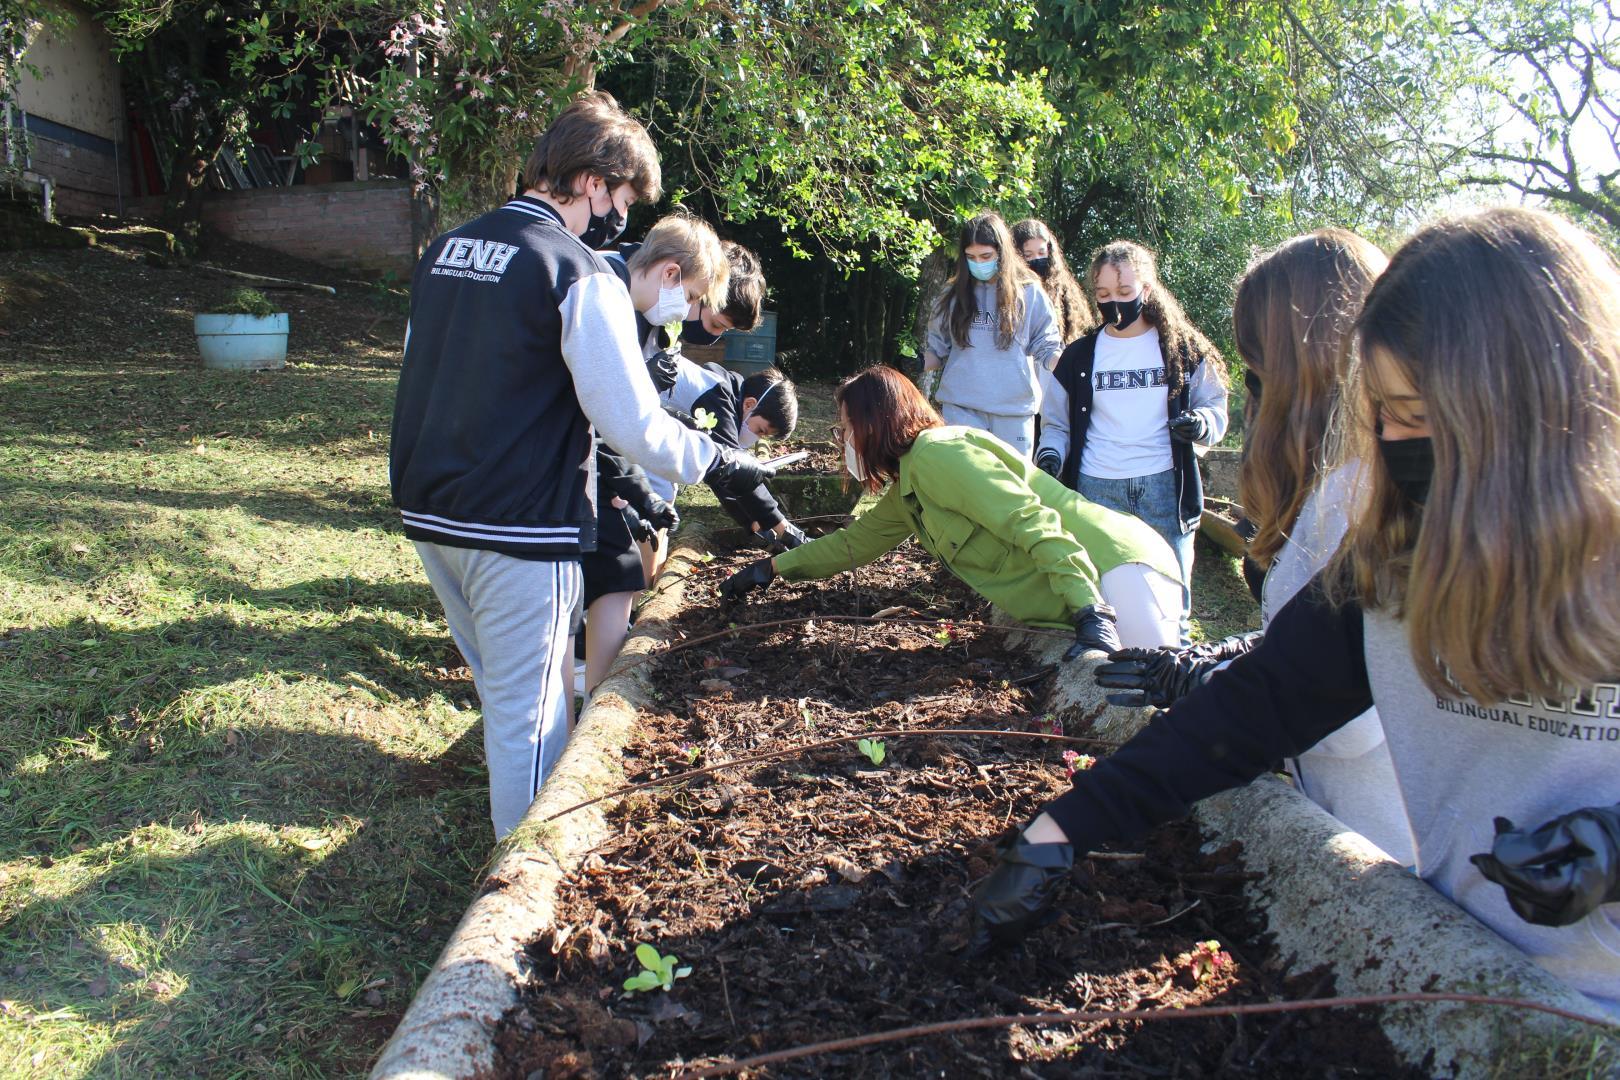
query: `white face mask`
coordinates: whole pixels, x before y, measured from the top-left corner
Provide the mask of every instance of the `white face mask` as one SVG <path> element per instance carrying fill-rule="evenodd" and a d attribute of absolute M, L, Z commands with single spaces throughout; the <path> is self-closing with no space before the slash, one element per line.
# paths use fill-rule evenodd
<path fill-rule="evenodd" d="M 861 463 L 851 440 L 847 435 L 844 442 L 845 453 L 844 457 L 846 469 L 857 482 L 865 481 L 866 473 Z"/>
<path fill-rule="evenodd" d="M 663 326 L 670 323 L 684 320 L 690 306 L 681 281 L 674 284 L 660 287 L 658 300 L 652 308 L 644 314 L 648 322 L 654 326 Z"/>
<path fill-rule="evenodd" d="M 780 382 L 773 382 L 759 395 L 755 405 L 744 418 L 739 430 L 738 437 L 739 448 L 747 449 L 757 444 L 760 436 L 749 428 L 747 421 L 755 415 L 759 407 Z"/>

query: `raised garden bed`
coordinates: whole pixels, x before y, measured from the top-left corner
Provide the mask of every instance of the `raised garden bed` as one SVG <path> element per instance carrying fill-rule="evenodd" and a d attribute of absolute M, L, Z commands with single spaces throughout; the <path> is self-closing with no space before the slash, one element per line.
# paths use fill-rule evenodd
<path fill-rule="evenodd" d="M 1609 1075 L 1620 1053 L 1589 1025 L 1533 1009 L 1587 1010 L 1585 1000 L 1284 783 L 1269 778 L 1199 804 L 1193 826 L 1165 828 L 1132 851 L 1083 859 L 1057 919 L 1022 952 L 983 960 L 963 956 L 967 886 L 989 866 L 991 838 L 1062 788 L 1060 748 L 1048 740 L 942 734 L 944 727 L 1049 733 L 1055 717 L 1070 735 L 1122 741 L 1149 719 L 1147 711 L 1106 706 L 1083 660 L 1059 665 L 1068 635 L 980 627 L 981 605 L 913 548 L 833 582 L 774 585 L 761 602 L 726 613 L 714 606 L 714 586 L 748 557 L 709 558 L 702 529 L 691 529 L 644 608 L 616 672 L 594 694 L 560 763 L 521 826 L 493 856 L 486 880 L 371 1074 L 380 1080 L 475 1076 L 672 1075 L 827 1036 L 1081 1004 L 1112 1016 L 1128 1006 L 1181 1018 L 1172 1023 L 1122 1020 L 977 1034 L 941 1033 L 877 1049 L 810 1058 L 751 1075 L 1368 1075 Z M 1492 995 L 1513 1005 L 1387 1004 L 1376 1013 L 1325 1012 L 1189 1020 L 1177 1005 L 1241 1006 L 1330 995 L 1404 995 L 1430 991 Z M 624 995 L 640 944 L 693 969 L 666 994 Z M 674 786 L 667 781 L 692 763 L 731 761 L 783 747 L 789 755 Z M 885 761 L 874 766 L 847 742 L 805 750 L 809 743 L 882 729 L 925 733 L 885 736 Z M 1196 980 L 1181 956 L 1208 939 L 1233 958 L 1209 978 Z M 837 621 L 838 613 L 892 616 L 882 623 Z M 813 625 L 763 626 L 808 615 Z M 627 778 L 656 790 L 626 793 Z"/>
<path fill-rule="evenodd" d="M 1285 979 L 1240 892 L 1246 876 L 1230 850 L 1204 855 L 1194 826 L 1163 828 L 1134 850 L 1081 860 L 1059 917 L 1021 950 L 981 959 L 967 955 L 967 890 L 991 866 L 993 840 L 1065 787 L 1064 743 L 944 734 L 885 740 L 881 765 L 848 742 L 627 797 L 607 813 L 607 834 L 557 890 L 551 922 L 528 947 L 529 975 L 496 1034 L 498 1076 L 638 1076 L 905 1025 L 985 1015 L 1079 1009 L 1165 1009 L 1323 994 L 1332 981 L 1314 976 Z M 1054 718 L 1043 710 L 1050 674 L 999 630 L 972 625 L 991 613 L 921 551 L 908 545 L 873 567 L 831 583 L 778 584 L 749 608 L 722 612 L 712 591 L 734 560 L 715 560 L 692 582 L 674 634 L 690 642 L 738 623 L 816 616 L 816 621 L 713 640 L 668 655 L 652 677 L 660 702 L 641 711 L 640 730 L 625 752 L 626 781 L 643 781 L 750 754 L 877 730 L 979 729 L 1052 732 Z M 1254 1076 L 1407 1075 L 1371 1014 L 1341 1012 L 1303 1016 L 1031 1028 L 952 1034 L 781 1065 L 778 1075 L 1211 1075 L 1226 1068 Z M 650 944 L 692 970 L 668 992 L 625 994 L 637 944 Z M 826 622 L 831 614 L 867 615 L 890 607 L 932 621 L 922 626 Z M 1226 958 L 1201 978 L 1189 958 L 1211 939 Z"/>

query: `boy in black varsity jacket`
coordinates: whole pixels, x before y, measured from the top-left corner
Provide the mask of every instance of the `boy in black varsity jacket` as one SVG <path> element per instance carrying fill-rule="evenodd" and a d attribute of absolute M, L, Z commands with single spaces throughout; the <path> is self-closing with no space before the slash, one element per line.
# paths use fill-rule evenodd
<path fill-rule="evenodd" d="M 753 490 L 766 476 L 755 459 L 696 436 L 663 413 L 633 337 L 633 307 L 624 286 L 593 251 L 616 236 L 632 201 L 658 198 L 661 172 L 649 134 L 608 95 L 594 92 L 567 106 L 538 141 L 525 167 L 523 196 L 435 240 L 417 264 L 394 418 L 390 467 L 393 495 L 480 693 L 496 836 L 503 836 L 517 824 L 567 739 L 565 670 L 570 617 L 581 596 L 580 555 L 595 545 L 593 426 L 630 461 L 689 482 L 707 478 L 727 489 Z M 711 279 L 679 281 L 689 301 L 724 289 L 724 264 Z"/>

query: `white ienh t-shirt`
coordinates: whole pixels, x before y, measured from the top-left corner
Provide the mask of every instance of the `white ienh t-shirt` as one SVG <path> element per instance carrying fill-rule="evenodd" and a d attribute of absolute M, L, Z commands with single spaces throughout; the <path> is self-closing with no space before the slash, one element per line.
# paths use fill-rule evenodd
<path fill-rule="evenodd" d="M 1168 392 L 1158 330 L 1152 327 L 1147 333 L 1128 338 L 1114 337 L 1103 331 L 1098 336 L 1091 378 L 1093 389 L 1091 415 L 1080 470 L 1084 475 L 1105 479 L 1124 479 L 1160 473 L 1174 468 L 1168 426 Z"/>

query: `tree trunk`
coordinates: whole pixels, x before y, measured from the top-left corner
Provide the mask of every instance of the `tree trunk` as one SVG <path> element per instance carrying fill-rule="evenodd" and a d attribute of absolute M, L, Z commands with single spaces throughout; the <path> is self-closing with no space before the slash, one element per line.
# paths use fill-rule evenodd
<path fill-rule="evenodd" d="M 928 326 L 933 314 L 935 300 L 942 292 L 948 277 L 949 249 L 940 247 L 929 253 L 923 261 L 918 280 L 918 299 L 916 313 L 912 328 L 920 356 L 926 346 Z"/>

